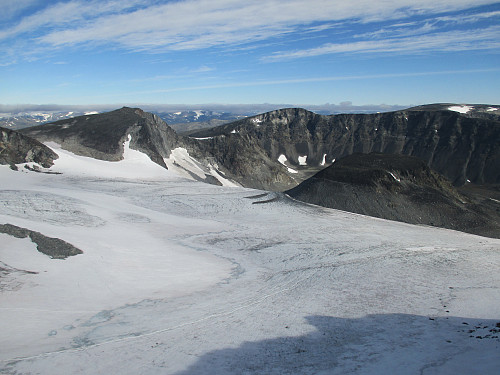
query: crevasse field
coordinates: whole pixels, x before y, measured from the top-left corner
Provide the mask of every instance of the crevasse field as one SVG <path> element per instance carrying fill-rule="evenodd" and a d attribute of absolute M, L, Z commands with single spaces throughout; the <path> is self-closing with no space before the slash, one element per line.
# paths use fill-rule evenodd
<path fill-rule="evenodd" d="M 145 155 L 127 148 L 122 162 L 105 162 L 73 155 L 51 144 L 60 157 L 51 170 L 62 174 L 43 174 L 0 166 L 0 224 L 8 223 L 67 241 L 84 252 L 61 261 L 40 253 L 32 241 L 0 233 L 0 374 L 433 374 L 499 374 L 500 363 L 500 240 L 440 229 L 387 221 L 295 202 L 284 195 L 236 187 L 220 187 L 193 181 L 155 165 Z"/>

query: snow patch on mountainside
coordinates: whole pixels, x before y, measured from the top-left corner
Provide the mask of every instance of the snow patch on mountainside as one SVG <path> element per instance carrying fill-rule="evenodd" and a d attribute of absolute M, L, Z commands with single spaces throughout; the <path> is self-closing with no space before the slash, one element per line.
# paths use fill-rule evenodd
<path fill-rule="evenodd" d="M 241 186 L 234 182 L 222 176 L 222 175 L 218 169 L 216 164 L 214 167 L 213 165 L 209 164 L 208 169 L 209 167 L 210 174 L 218 180 L 222 185 L 222 186 L 229 187 L 234 187 Z"/>
<path fill-rule="evenodd" d="M 260 127 L 260 125 L 263 121 L 262 120 L 258 118 L 254 118 L 253 120 L 252 118 L 252 122 L 258 127 Z"/>
<path fill-rule="evenodd" d="M 215 177 L 223 186 L 231 187 L 240 186 L 234 182 L 224 177 L 219 170 L 218 166 L 216 165 L 209 164 L 205 166 L 189 155 L 188 151 L 185 148 L 179 147 L 172 150 L 169 158 L 164 158 L 164 161 L 170 171 L 171 171 L 178 175 L 191 180 L 197 180 L 194 176 L 198 177 L 198 180 L 205 180 L 208 175 Z"/>
<path fill-rule="evenodd" d="M 458 112 L 464 114 L 468 113 L 471 110 L 475 108 L 472 106 L 462 105 L 460 106 L 452 106 L 448 107 L 448 110 Z"/>
<path fill-rule="evenodd" d="M 393 173 L 389 171 L 388 173 L 398 182 L 399 182 L 401 181 L 399 177 L 395 177 L 397 176 Z"/>
<path fill-rule="evenodd" d="M 282 154 L 278 157 L 278 160 L 283 166 L 287 167 L 288 172 L 291 173 L 295 174 L 299 172 L 287 166 L 286 163 L 287 159 L 285 155 L 283 154 Z"/>
<path fill-rule="evenodd" d="M 307 155 L 303 156 L 298 156 L 298 161 L 299 165 L 306 166 L 307 166 Z"/>
<path fill-rule="evenodd" d="M 285 166 L 286 166 L 285 161 L 286 163 L 287 159 L 285 155 L 283 154 L 281 154 L 278 158 L 278 162 Z"/>
<path fill-rule="evenodd" d="M 71 175 L 77 174 L 79 175 L 110 178 L 149 179 L 169 179 L 176 178 L 176 175 L 155 163 L 145 154 L 129 147 L 131 139 L 130 134 L 128 139 L 124 144 L 124 149 L 123 160 L 119 161 L 105 161 L 74 154 L 69 151 L 62 149 L 60 145 L 54 142 L 46 142 L 45 145 L 52 149 L 60 157 L 54 161 L 54 165 L 49 171 Z"/>
<path fill-rule="evenodd" d="M 179 147 L 172 150 L 169 158 L 164 158 L 164 161 L 170 171 L 172 171 L 186 178 L 193 179 L 192 174 L 193 174 L 201 178 L 205 178 L 205 173 L 200 163 L 189 155 L 188 151 L 184 148 Z"/>
<path fill-rule="evenodd" d="M 323 156 L 322 160 L 320 164 L 322 166 L 324 166 L 326 162 L 326 157 L 327 155 L 326 152 Z"/>

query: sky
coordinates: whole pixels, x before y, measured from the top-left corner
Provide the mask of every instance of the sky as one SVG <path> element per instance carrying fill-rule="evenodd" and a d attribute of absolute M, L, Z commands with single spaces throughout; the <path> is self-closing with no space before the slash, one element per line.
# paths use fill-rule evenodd
<path fill-rule="evenodd" d="M 185 0 L 171 1 L 146 0 L 0 0 L 0 104 L 71 104 L 75 105 L 125 103 L 191 104 L 206 103 L 234 104 L 275 103 L 320 105 L 326 103 L 409 105 L 440 103 L 500 104 L 500 2 L 481 0 Z"/>

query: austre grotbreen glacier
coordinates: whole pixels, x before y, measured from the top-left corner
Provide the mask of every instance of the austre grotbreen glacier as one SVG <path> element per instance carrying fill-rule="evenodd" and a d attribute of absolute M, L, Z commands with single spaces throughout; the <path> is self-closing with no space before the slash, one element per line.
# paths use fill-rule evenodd
<path fill-rule="evenodd" d="M 175 173 L 175 167 L 194 162 L 186 157 L 173 160 L 169 170 L 151 161 L 147 155 L 130 148 L 128 139 L 122 161 L 104 161 L 76 155 L 52 143 L 46 143 L 59 156 L 47 174 L 20 167 L 17 172 L 5 165 L 0 166 L 0 220 L 4 233 L 0 233 L 0 373 L 12 374 L 430 374 L 499 374 L 500 358 L 500 240 L 439 228 L 390 221 L 298 202 L 284 194 L 233 186 L 214 186 Z M 68 256 L 43 250 L 45 241 L 55 240 L 80 251 Z"/>

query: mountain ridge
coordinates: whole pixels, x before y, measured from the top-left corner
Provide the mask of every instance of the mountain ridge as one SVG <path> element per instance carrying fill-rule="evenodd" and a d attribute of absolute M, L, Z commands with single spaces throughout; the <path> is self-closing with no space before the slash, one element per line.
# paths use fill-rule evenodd
<path fill-rule="evenodd" d="M 423 184 L 429 179 L 435 182 L 449 179 L 456 187 L 466 184 L 498 184 L 500 180 L 500 150 L 494 146 L 500 142 L 500 121 L 482 117 L 481 113 L 494 112 L 486 105 L 467 116 L 473 106 L 461 105 L 435 104 L 430 109 L 422 108 L 374 114 L 348 114 L 324 116 L 299 108 L 287 108 L 268 112 L 202 131 L 188 137 L 179 135 L 158 116 L 139 109 L 126 107 L 103 114 L 86 115 L 21 130 L 20 135 L 33 137 L 42 142 L 56 142 L 64 149 L 79 155 L 110 161 L 120 161 L 124 154 L 124 145 L 145 154 L 154 162 L 165 168 L 180 172 L 190 178 L 219 185 L 235 185 L 271 191 L 289 191 L 308 183 L 311 176 L 316 179 L 330 169 L 338 171 L 338 160 L 350 155 L 376 153 L 390 155 L 391 163 L 401 163 L 408 168 L 407 158 L 414 158 L 418 170 L 431 169 L 445 177 L 430 173 L 414 175 L 415 184 L 423 195 L 433 195 L 439 188 L 445 192 L 444 207 L 453 207 L 448 215 L 457 216 L 456 206 L 466 199 L 447 182 L 442 182 L 441 187 Z M 401 195 L 401 185 L 395 183 L 397 173 L 409 175 L 415 171 L 383 171 L 351 166 L 343 173 L 342 189 L 336 191 L 348 202 L 355 202 L 355 196 L 364 196 L 366 210 L 350 203 L 344 207 L 332 207 L 391 219 L 446 227 L 446 216 L 429 208 L 427 221 L 408 217 L 410 211 L 418 215 L 418 208 L 411 203 L 401 201 L 401 196 L 413 196 L 414 192 L 406 191 Z M 469 196 L 478 203 L 492 198 L 482 189 L 469 191 Z M 385 199 L 376 213 L 369 210 L 374 190 Z M 480 207 L 479 217 L 485 212 L 496 220 L 498 213 L 486 208 L 486 204 L 475 205 L 470 201 L 469 207 Z M 385 209 L 394 206 L 411 207 L 406 215 Z M 489 226 L 483 219 L 479 219 L 467 208 L 464 212 L 483 227 Z M 361 189 L 358 182 L 363 180 L 372 182 Z M 451 228 L 478 227 L 474 224 L 460 225 Z M 399 195 L 395 202 L 392 195 Z"/>
<path fill-rule="evenodd" d="M 293 108 L 269 112 L 215 128 L 207 129 L 191 135 L 193 137 L 218 137 L 223 135 L 238 134 L 248 139 L 252 137 L 273 161 L 284 155 L 291 167 L 301 167 L 299 157 L 307 157 L 307 165 L 311 167 L 327 166 L 334 160 L 356 152 L 367 153 L 371 152 L 396 153 L 419 157 L 427 162 L 432 168 L 446 176 L 456 185 L 463 185 L 467 180 L 478 183 L 500 183 L 500 172 L 497 167 L 500 163 L 500 150 L 494 146 L 500 142 L 500 120 L 470 117 L 455 111 L 441 109 L 430 111 L 409 109 L 401 111 L 372 114 L 347 114 L 323 116 L 301 109 Z"/>
<path fill-rule="evenodd" d="M 495 120 L 498 107 L 483 105 L 478 111 L 479 105 L 463 105 L 435 104 L 400 111 L 369 114 L 320 115 L 300 108 L 287 108 L 268 112 L 197 132 L 188 136 L 180 136 L 159 117 L 137 108 L 127 107 L 103 114 L 87 115 L 20 130 L 20 132 L 42 141 L 56 141 L 73 152 L 106 160 L 119 160 L 123 151 L 123 142 L 131 135 L 131 147 L 145 153 L 154 161 L 164 167 L 173 150 L 177 148 L 185 149 L 188 154 L 207 168 L 216 170 L 220 175 L 246 187 L 278 191 L 288 190 L 338 159 L 356 152 L 366 153 L 375 152 L 403 154 L 421 158 L 432 168 L 452 181 L 457 187 L 469 181 L 476 183 L 500 183 L 500 149 L 496 146 L 500 141 L 500 120 Z M 476 108 L 474 113 L 487 113 L 494 118 L 485 118 L 478 115 L 471 116 L 472 108 Z"/>

